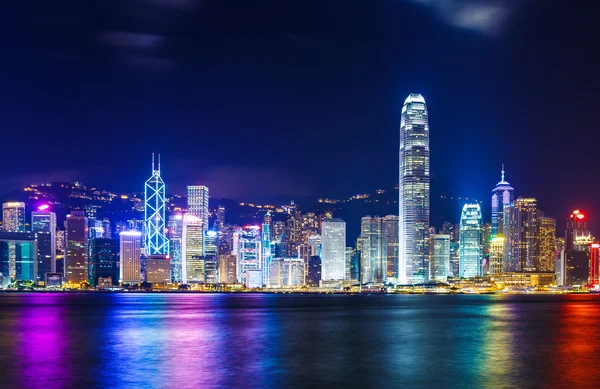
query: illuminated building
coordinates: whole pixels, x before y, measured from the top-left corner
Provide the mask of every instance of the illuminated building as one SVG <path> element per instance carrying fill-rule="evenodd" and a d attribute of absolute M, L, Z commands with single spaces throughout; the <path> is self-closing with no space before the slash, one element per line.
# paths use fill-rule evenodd
<path fill-rule="evenodd" d="M 441 234 L 445 234 L 450 235 L 450 271 L 453 277 L 459 277 L 459 273 L 460 253 L 459 246 L 460 236 L 459 238 L 460 227 L 458 224 L 454 224 L 449 222 L 445 222 L 440 230 Z"/>
<path fill-rule="evenodd" d="M 482 275 L 482 216 L 479 204 L 465 204 L 462 211 L 460 222 L 460 244 L 459 248 L 460 252 L 459 273 L 461 278 L 477 277 Z"/>
<path fill-rule="evenodd" d="M 264 284 L 267 285 L 270 279 L 270 268 L 272 257 L 271 247 L 270 230 L 269 224 L 263 222 L 261 236 L 262 234 L 261 251 L 262 249 L 261 258 L 261 269 L 263 270 Z"/>
<path fill-rule="evenodd" d="M 169 245 L 171 272 L 172 282 L 182 282 L 182 245 L 183 223 L 183 215 L 179 214 L 174 215 L 170 215 L 167 224 L 167 234 L 169 241 Z"/>
<path fill-rule="evenodd" d="M 89 268 L 88 245 L 88 221 L 83 211 L 73 211 L 67 218 L 65 223 L 66 231 L 66 250 L 64 268 L 65 266 L 65 281 L 72 285 L 80 285 L 81 283 L 88 282 Z"/>
<path fill-rule="evenodd" d="M 360 276 L 361 262 L 360 264 L 361 251 L 356 248 L 352 250 L 352 255 L 350 261 L 350 269 L 349 271 L 350 275 L 349 279 L 352 280 L 356 280 L 360 282 Z"/>
<path fill-rule="evenodd" d="M 504 237 L 500 236 L 495 236 L 491 241 L 489 255 L 489 261 L 488 274 L 493 275 L 498 275 L 504 273 L 504 259 L 505 245 L 505 241 Z"/>
<path fill-rule="evenodd" d="M 514 272 L 539 271 L 538 252 L 537 248 L 538 216 L 537 203 L 534 198 L 524 198 L 520 197 L 515 200 L 511 206 L 506 208 L 504 214 L 504 232 L 506 241 L 505 267 L 505 271 Z"/>
<path fill-rule="evenodd" d="M 244 274 L 244 285 L 248 288 L 261 288 L 263 285 L 263 273 L 261 269 L 254 269 L 248 268 Z"/>
<path fill-rule="evenodd" d="M 219 232 L 224 228 L 225 224 L 225 207 L 220 205 L 219 205 L 216 212 L 216 219 L 214 225 L 214 229 L 218 232 Z"/>
<path fill-rule="evenodd" d="M 57 230 L 56 233 L 56 272 L 65 275 L 64 269 L 64 265 L 65 249 L 66 242 L 65 238 L 66 232 L 65 230 Z"/>
<path fill-rule="evenodd" d="M 38 263 L 37 258 L 37 243 L 35 233 L 29 232 L 10 232 L 0 231 L 0 273 L 2 276 L 4 285 L 10 283 L 9 281 L 37 281 L 38 272 L 37 267 Z"/>
<path fill-rule="evenodd" d="M 297 257 L 303 259 L 307 264 L 312 254 L 313 256 L 313 246 L 312 246 L 308 244 L 302 244 L 298 246 L 298 253 Z"/>
<path fill-rule="evenodd" d="M 430 236 L 430 269 L 429 273 L 432 280 L 443 282 L 446 282 L 449 275 L 451 275 L 450 266 L 450 235 L 442 234 L 434 234 Z"/>
<path fill-rule="evenodd" d="M 579 285 L 587 283 L 590 273 L 590 250 L 591 244 L 595 243 L 593 237 L 587 227 L 588 215 L 584 212 L 575 209 L 568 218 L 565 234 L 564 264 L 565 268 L 565 285 Z"/>
<path fill-rule="evenodd" d="M 566 270 L 565 247 L 565 239 L 561 237 L 557 237 L 555 240 L 555 270 L 557 285 L 560 286 L 566 286 Z"/>
<path fill-rule="evenodd" d="M 249 270 L 260 270 L 262 265 L 261 234 L 259 226 L 247 226 L 242 229 L 237 230 L 234 234 L 234 243 L 235 253 L 237 257 L 237 278 L 242 284 L 248 285 L 247 275 Z"/>
<path fill-rule="evenodd" d="M 287 288 L 296 287 L 304 285 L 304 261 L 300 258 L 274 258 L 271 264 L 269 285 L 272 287 L 281 288 Z"/>
<path fill-rule="evenodd" d="M 232 254 L 225 255 L 219 255 L 219 282 L 228 284 L 237 283 L 237 256 Z"/>
<path fill-rule="evenodd" d="M 125 231 L 120 233 L 120 282 L 124 284 L 138 284 L 141 280 L 141 244 L 142 234 L 138 231 Z"/>
<path fill-rule="evenodd" d="M 383 250 L 382 221 L 380 217 L 366 216 L 361 219 L 361 237 L 362 241 L 361 260 L 361 283 L 382 282 L 387 273 L 386 269 L 382 266 L 383 258 Z"/>
<path fill-rule="evenodd" d="M 199 218 L 203 226 L 204 230 L 208 230 L 209 212 L 208 208 L 209 202 L 209 191 L 208 187 L 204 186 L 187 186 L 187 206 L 188 208 L 187 213 L 191 215 Z"/>
<path fill-rule="evenodd" d="M 344 279 L 346 280 L 350 280 L 351 278 L 351 272 L 352 260 L 353 248 L 351 247 L 346 247 L 345 256 L 345 260 L 346 262 L 345 267 L 345 271 L 346 271 Z"/>
<path fill-rule="evenodd" d="M 162 284 L 164 285 L 170 282 L 171 278 L 170 270 L 171 268 L 169 255 L 150 255 L 146 260 L 146 282 L 154 284 Z"/>
<path fill-rule="evenodd" d="M 320 256 L 311 256 L 307 267 L 306 284 L 310 286 L 319 286 L 321 279 L 322 265 Z"/>
<path fill-rule="evenodd" d="M 182 239 L 182 281 L 184 284 L 193 283 L 200 283 L 204 282 L 204 266 L 203 253 L 204 227 L 200 218 L 196 216 L 187 213 L 183 216 Z"/>
<path fill-rule="evenodd" d="M 489 255 L 492 236 L 491 238 L 491 223 L 484 223 L 482 229 L 482 255 L 483 259 L 482 262 L 482 275 L 489 273 Z"/>
<path fill-rule="evenodd" d="M 312 255 L 316 255 L 320 256 L 321 254 L 321 236 L 318 234 L 309 237 L 307 242 L 311 247 L 311 249 Z"/>
<path fill-rule="evenodd" d="M 273 237 L 275 240 L 279 240 L 285 231 L 285 223 L 282 221 L 275 221 L 273 224 Z"/>
<path fill-rule="evenodd" d="M 427 107 L 424 98 L 419 94 L 410 94 L 405 101 L 402 110 L 400 130 L 400 139 L 399 162 L 400 169 L 399 182 L 399 243 L 400 247 L 399 260 L 399 284 L 422 283 L 429 279 L 428 229 L 430 225 L 430 180 L 429 131 Z"/>
<path fill-rule="evenodd" d="M 25 232 L 25 202 L 6 202 L 2 204 L 2 230 L 8 232 Z"/>
<path fill-rule="evenodd" d="M 590 249 L 590 272 L 588 282 L 590 286 L 600 286 L 600 243 L 592 243 Z"/>
<path fill-rule="evenodd" d="M 112 284 L 114 285 L 118 284 L 119 276 L 119 259 L 117 255 L 117 244 L 116 240 L 104 238 L 97 238 L 89 241 L 90 252 L 89 263 L 89 284 L 96 287 L 100 278 L 106 279 L 110 278 Z"/>
<path fill-rule="evenodd" d="M 346 273 L 345 267 L 346 263 L 345 253 L 346 247 L 346 224 L 342 219 L 325 219 L 322 223 L 322 230 L 321 234 L 322 240 L 322 280 L 344 280 Z"/>
<path fill-rule="evenodd" d="M 539 265 L 538 270 L 544 272 L 554 272 L 556 252 L 556 220 L 552 218 L 543 216 L 538 216 L 538 229 L 536 238 L 537 240 L 537 252 Z"/>
<path fill-rule="evenodd" d="M 504 165 L 503 164 L 501 174 L 501 181 L 496 186 L 492 192 L 492 219 L 491 236 L 492 238 L 504 234 L 503 230 L 504 210 L 512 204 L 514 193 L 514 189 L 505 179 Z"/>
<path fill-rule="evenodd" d="M 154 153 L 152 156 L 152 174 L 145 184 L 145 205 L 144 209 L 145 237 L 145 245 L 144 247 L 146 255 L 165 254 L 169 254 L 169 242 L 165 234 L 165 226 L 166 222 L 165 215 L 165 184 L 161 177 L 160 170 L 160 154 L 158 157 L 158 169 L 155 169 L 154 158 Z"/>
<path fill-rule="evenodd" d="M 88 239 L 104 238 L 104 227 L 102 223 L 102 221 L 95 219 L 88 219 L 89 226 L 88 231 Z"/>
<path fill-rule="evenodd" d="M 37 246 L 38 273 L 37 280 L 44 280 L 45 273 L 53 273 L 57 271 L 56 266 L 56 213 L 47 210 L 47 206 L 41 206 L 38 210 L 32 212 L 32 216 L 31 231 L 36 234 Z"/>
<path fill-rule="evenodd" d="M 396 283 L 398 278 L 399 246 L 398 236 L 399 222 L 399 217 L 395 215 L 389 215 L 382 218 L 382 239 L 383 257 L 382 264 L 386 273 L 384 278 L 391 282 Z"/>
<path fill-rule="evenodd" d="M 112 238 L 112 233 L 111 224 L 109 219 L 105 217 L 106 218 L 103 218 L 102 222 L 104 234 L 103 238 L 110 239 Z"/>
<path fill-rule="evenodd" d="M 217 284 L 219 279 L 218 274 L 218 235 L 216 231 L 209 230 L 205 232 L 205 235 L 203 245 L 204 276 L 203 282 L 213 284 Z"/>

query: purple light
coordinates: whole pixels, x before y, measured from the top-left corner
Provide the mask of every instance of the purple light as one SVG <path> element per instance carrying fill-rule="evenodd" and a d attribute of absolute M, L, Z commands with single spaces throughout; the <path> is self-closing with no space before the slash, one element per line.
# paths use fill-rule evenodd
<path fill-rule="evenodd" d="M 49 209 L 50 206 L 47 204 L 42 204 L 44 205 L 40 205 L 38 208 L 38 210 L 43 211 Z"/>

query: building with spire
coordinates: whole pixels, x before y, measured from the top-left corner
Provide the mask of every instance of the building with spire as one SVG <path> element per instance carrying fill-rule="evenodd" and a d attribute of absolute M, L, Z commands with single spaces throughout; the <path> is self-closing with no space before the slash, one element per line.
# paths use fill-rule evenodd
<path fill-rule="evenodd" d="M 399 170 L 399 251 L 398 282 L 402 284 L 420 283 L 429 280 L 429 255 L 428 251 L 430 218 L 430 165 L 428 113 L 426 104 L 422 95 L 413 93 L 406 98 L 402 110 L 400 129 Z"/>
<path fill-rule="evenodd" d="M 165 231 L 166 220 L 165 217 L 165 184 L 161 177 L 160 168 L 160 154 L 158 158 L 157 170 L 155 166 L 154 154 L 152 154 L 152 174 L 145 184 L 145 215 L 144 219 L 146 228 L 145 233 L 145 255 L 154 255 L 158 254 L 169 255 L 169 241 L 166 236 Z"/>
<path fill-rule="evenodd" d="M 514 189 L 505 179 L 505 175 L 504 164 L 502 164 L 501 179 L 493 190 L 492 193 L 492 221 L 491 238 L 503 235 L 503 230 L 504 210 L 511 205 L 514 198 Z"/>

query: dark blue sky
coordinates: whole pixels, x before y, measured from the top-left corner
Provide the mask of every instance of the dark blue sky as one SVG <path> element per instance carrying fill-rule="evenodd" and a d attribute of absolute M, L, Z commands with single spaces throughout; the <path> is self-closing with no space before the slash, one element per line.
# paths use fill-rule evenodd
<path fill-rule="evenodd" d="M 246 200 L 318 196 L 341 197 L 397 184 L 398 132 L 401 105 L 408 93 L 421 92 L 427 100 L 430 116 L 433 192 L 486 199 L 498 179 L 502 162 L 517 195 L 537 197 L 542 209 L 561 220 L 574 206 L 599 211 L 597 172 L 599 66 L 593 2 L 514 0 L 341 0 L 335 1 L 117 0 L 100 2 L 62 1 L 13 2 L 3 5 L 0 116 L 3 137 L 0 188 L 4 193 L 27 182 L 75 179 L 116 190 L 141 190 L 149 169 L 151 151 L 162 153 L 164 177 L 170 189 L 178 191 L 187 184 L 207 184 L 214 196 Z"/>

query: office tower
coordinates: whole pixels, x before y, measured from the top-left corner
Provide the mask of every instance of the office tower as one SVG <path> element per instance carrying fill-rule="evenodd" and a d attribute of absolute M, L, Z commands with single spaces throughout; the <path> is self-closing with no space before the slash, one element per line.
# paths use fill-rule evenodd
<path fill-rule="evenodd" d="M 72 211 L 67 217 L 65 222 L 66 232 L 66 250 L 64 268 L 65 266 L 65 281 L 72 286 L 76 286 L 88 281 L 89 269 L 88 246 L 88 220 L 84 215 L 84 211 Z"/>
<path fill-rule="evenodd" d="M 565 269 L 564 273 L 565 275 L 564 279 L 565 285 L 579 285 L 587 283 L 590 272 L 590 246 L 594 243 L 594 239 L 587 227 L 588 215 L 584 212 L 576 210 L 572 212 L 567 221 L 567 227 L 565 233 L 564 264 Z"/>
<path fill-rule="evenodd" d="M 488 274 L 493 275 L 501 275 L 504 271 L 504 259 L 505 245 L 505 241 L 504 237 L 500 236 L 495 236 L 491 241 L 489 255 L 489 261 Z"/>
<path fill-rule="evenodd" d="M 399 259 L 399 284 L 420 283 L 426 281 L 429 275 L 428 252 L 428 229 L 430 225 L 430 205 L 429 136 L 428 113 L 424 98 L 419 94 L 410 94 L 405 101 L 402 110 L 400 130 L 400 139 L 399 162 L 400 169 L 399 180 L 399 242 L 400 248 Z"/>
<path fill-rule="evenodd" d="M 2 230 L 8 232 L 25 232 L 25 202 L 6 202 L 2 204 Z"/>
<path fill-rule="evenodd" d="M 362 241 L 361 260 L 362 269 L 361 276 L 362 283 L 382 282 L 387 273 L 386 269 L 383 266 L 383 246 L 382 219 L 376 216 L 366 216 L 361 219 L 361 237 Z"/>
<path fill-rule="evenodd" d="M 361 251 L 356 248 L 352 250 L 352 253 L 350 265 L 350 279 L 352 280 L 356 280 L 360 282 L 361 258 Z"/>
<path fill-rule="evenodd" d="M 182 245 L 183 215 L 179 214 L 174 215 L 170 215 L 168 219 L 167 228 L 167 234 L 169 241 L 169 250 L 172 282 L 182 282 Z"/>
<path fill-rule="evenodd" d="M 556 220 L 550 217 L 540 216 L 537 221 L 538 221 L 536 238 L 538 262 L 539 266 L 538 270 L 544 272 L 554 272 L 555 259 L 556 255 Z"/>
<path fill-rule="evenodd" d="M 273 237 L 275 240 L 279 240 L 283 234 L 285 230 L 285 223 L 282 221 L 275 221 L 273 224 Z"/>
<path fill-rule="evenodd" d="M 288 249 L 287 253 L 291 255 L 296 254 L 298 246 L 301 242 L 302 235 L 301 230 L 302 215 L 296 208 L 294 205 L 294 209 L 290 211 L 287 221 L 288 241 Z"/>
<path fill-rule="evenodd" d="M 435 234 L 430 236 L 430 269 L 429 273 L 432 280 L 442 282 L 446 282 L 448 277 L 451 273 L 450 266 L 450 235 L 442 234 Z"/>
<path fill-rule="evenodd" d="M 261 237 L 262 235 L 261 248 L 262 251 L 261 256 L 261 269 L 263 269 L 263 278 L 264 276 L 263 284 L 268 285 L 270 278 L 269 271 L 270 273 L 270 266 L 272 258 L 271 245 L 270 231 L 270 227 L 268 223 L 263 223 Z"/>
<path fill-rule="evenodd" d="M 322 266 L 321 258 L 318 256 L 311 256 L 308 265 L 307 269 L 306 284 L 314 287 L 319 286 L 321 280 Z"/>
<path fill-rule="evenodd" d="M 199 283 L 204 282 L 204 266 L 203 253 L 204 227 L 202 221 L 199 217 L 187 213 L 183 216 L 182 239 L 182 282 L 185 284 L 192 283 Z"/>
<path fill-rule="evenodd" d="M 307 244 L 311 245 L 311 249 L 312 255 L 316 255 L 320 256 L 321 254 L 321 236 L 318 234 L 316 234 L 309 237 L 308 236 Z"/>
<path fill-rule="evenodd" d="M 65 273 L 64 262 L 65 254 L 66 238 L 65 240 L 66 234 L 66 230 L 56 230 L 56 267 L 55 271 L 64 275 Z"/>
<path fill-rule="evenodd" d="M 141 244 L 142 234 L 138 231 L 125 231 L 120 233 L 120 282 L 123 284 L 138 284 L 141 280 Z"/>
<path fill-rule="evenodd" d="M 104 238 L 104 229 L 102 221 L 95 219 L 88 219 L 89 226 L 88 227 L 88 239 Z"/>
<path fill-rule="evenodd" d="M 269 286 L 277 288 L 287 288 L 296 287 L 304 285 L 304 277 L 305 265 L 303 259 L 299 258 L 274 258 L 270 265 L 270 273 Z"/>
<path fill-rule="evenodd" d="M 214 225 L 214 229 L 218 232 L 219 232 L 224 228 L 225 224 L 225 219 L 224 221 L 225 213 L 225 207 L 220 205 L 219 205 L 216 212 L 216 219 Z"/>
<path fill-rule="evenodd" d="M 235 229 L 233 226 L 229 226 L 224 226 L 220 231 L 219 229 L 218 233 L 219 255 L 223 255 L 230 254 L 233 250 L 233 236 Z"/>
<path fill-rule="evenodd" d="M 115 233 L 118 237 L 121 232 L 126 231 L 128 230 L 127 223 L 122 221 L 117 221 L 115 224 Z"/>
<path fill-rule="evenodd" d="M 504 226 L 503 230 L 506 240 L 505 271 L 520 272 L 539 271 L 539 267 L 537 251 L 538 216 L 537 203 L 534 198 L 526 198 L 518 197 L 510 207 L 505 208 L 504 215 Z"/>
<path fill-rule="evenodd" d="M 335 218 L 336 219 L 327 219 L 323 220 L 321 233 L 322 241 L 322 280 L 328 281 L 331 280 L 344 280 L 346 272 L 345 269 L 346 261 L 345 257 L 346 243 L 346 224 L 343 220 Z"/>
<path fill-rule="evenodd" d="M 256 226 L 247 226 L 242 229 L 238 229 L 234 234 L 234 252 L 237 258 L 237 280 L 244 284 L 248 285 L 247 275 L 250 270 L 260 270 L 262 265 L 262 248 L 260 227 Z M 253 273 L 254 277 L 257 273 Z"/>
<path fill-rule="evenodd" d="M 146 229 L 144 220 L 135 219 L 135 218 L 133 219 L 127 220 L 127 226 L 125 231 L 138 231 L 144 234 Z"/>
<path fill-rule="evenodd" d="M 588 282 L 589 286 L 596 286 L 596 287 L 600 285 L 600 243 L 592 243 L 590 247 L 590 272 Z"/>
<path fill-rule="evenodd" d="M 556 282 L 558 286 L 566 286 L 566 269 L 565 246 L 565 239 L 561 237 L 557 237 L 555 240 L 555 270 Z"/>
<path fill-rule="evenodd" d="M 228 254 L 224 255 L 219 255 L 219 282 L 228 284 L 237 283 L 237 256 L 233 254 Z"/>
<path fill-rule="evenodd" d="M 32 216 L 31 231 L 36 234 L 37 246 L 38 273 L 37 278 L 39 281 L 44 280 L 45 273 L 56 273 L 56 215 L 54 212 L 48 211 L 45 206 L 46 210 L 37 209 L 39 210 L 32 212 Z"/>
<path fill-rule="evenodd" d="M 353 248 L 351 247 L 346 247 L 345 254 L 345 280 L 350 280 L 351 278 L 351 270 L 352 260 Z"/>
<path fill-rule="evenodd" d="M 187 213 L 191 215 L 199 218 L 203 226 L 204 230 L 208 230 L 209 212 L 208 208 L 209 204 L 209 191 L 208 187 L 204 186 L 187 186 L 187 204 L 188 208 Z"/>
<path fill-rule="evenodd" d="M 500 235 L 504 235 L 503 228 L 504 210 L 512 204 L 514 193 L 514 189 L 505 179 L 504 165 L 502 164 L 501 179 L 493 190 L 492 193 L 492 219 L 491 236 L 492 238 Z"/>
<path fill-rule="evenodd" d="M 460 254 L 459 273 L 461 278 L 477 277 L 482 275 L 482 216 L 479 204 L 465 204 L 462 211 L 460 223 Z"/>
<path fill-rule="evenodd" d="M 169 243 L 165 233 L 165 226 L 166 222 L 165 215 L 165 184 L 161 177 L 160 170 L 160 154 L 158 157 L 158 169 L 155 169 L 154 154 L 152 156 L 152 174 L 145 184 L 145 205 L 144 209 L 145 235 L 145 240 L 144 251 L 145 255 L 164 254 L 169 254 Z"/>
<path fill-rule="evenodd" d="M 205 232 L 203 247 L 204 274 L 204 278 L 203 282 L 211 284 L 215 284 L 218 283 L 218 235 L 216 231 L 210 230 Z"/>
<path fill-rule="evenodd" d="M 103 237 L 107 239 L 112 239 L 112 230 L 110 221 L 106 216 L 104 219 L 103 217 L 102 223 L 103 227 L 104 235 Z"/>
<path fill-rule="evenodd" d="M 10 281 L 38 281 L 37 277 L 38 273 L 37 247 L 36 234 L 32 232 L 12 232 L 0 231 L 0 271 L 5 285 L 10 283 Z"/>
<path fill-rule="evenodd" d="M 256 288 L 261 288 L 263 285 L 263 273 L 261 269 L 247 269 L 244 276 L 245 280 L 244 284 L 246 287 L 251 289 Z"/>
<path fill-rule="evenodd" d="M 491 223 L 484 223 L 482 229 L 482 275 L 489 273 L 489 255 L 491 243 Z"/>
<path fill-rule="evenodd" d="M 382 263 L 385 267 L 385 278 L 390 282 L 396 283 L 398 278 L 399 246 L 398 237 L 399 217 L 395 215 L 389 215 L 382 218 L 382 238 L 383 258 Z"/>
<path fill-rule="evenodd" d="M 450 235 L 450 270 L 453 277 L 459 277 L 460 249 L 459 251 L 460 232 L 460 228 L 459 224 L 455 224 L 448 222 L 444 222 L 441 231 L 440 229 L 441 234 L 445 234 Z"/>
<path fill-rule="evenodd" d="M 170 259 L 168 255 L 157 254 L 159 255 L 150 255 L 146 260 L 146 282 L 154 284 L 160 284 L 165 285 L 170 282 L 171 278 L 170 270 L 171 268 Z"/>
<path fill-rule="evenodd" d="M 308 244 L 302 244 L 298 246 L 298 251 L 297 256 L 298 258 L 302 258 L 307 264 L 310 259 L 310 257 L 317 253 L 313 253 L 313 246 L 312 246 Z"/>
<path fill-rule="evenodd" d="M 117 243 L 115 239 L 99 238 L 90 240 L 89 245 L 90 249 L 89 264 L 89 284 L 93 286 L 104 284 L 117 285 L 119 278 L 119 259 L 117 253 Z M 103 282 L 99 282 L 99 278 L 103 280 Z"/>

